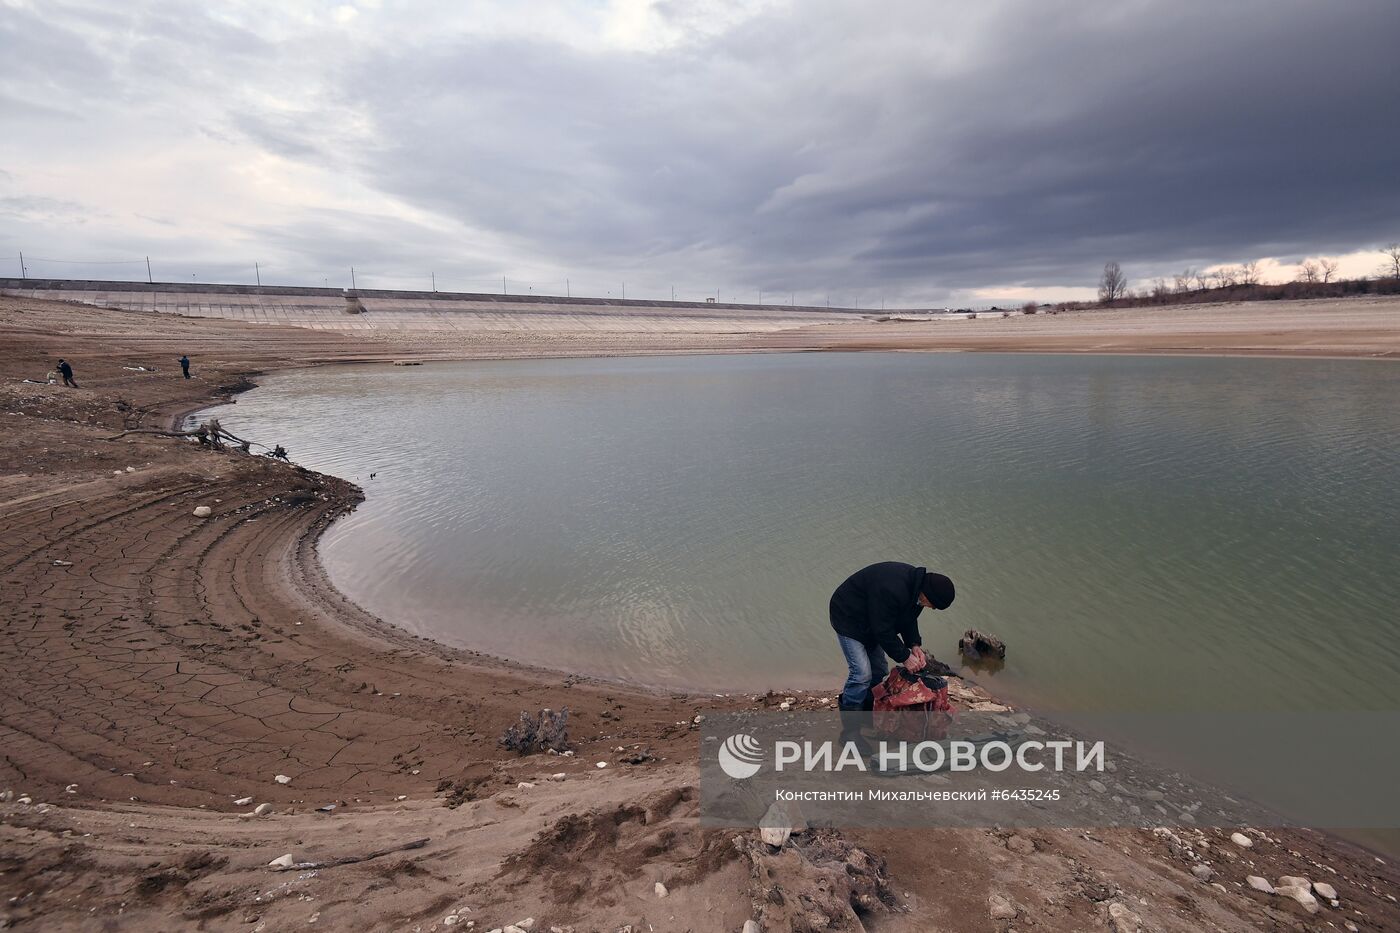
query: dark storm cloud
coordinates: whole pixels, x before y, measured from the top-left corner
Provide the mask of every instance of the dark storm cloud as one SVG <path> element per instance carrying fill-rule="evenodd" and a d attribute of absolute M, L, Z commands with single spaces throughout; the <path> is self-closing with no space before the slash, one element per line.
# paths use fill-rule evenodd
<path fill-rule="evenodd" d="M 1112 5 L 1023 2 L 952 4 L 893 0 L 877 5 L 813 2 L 780 6 L 656 51 L 519 37 L 519 32 L 423 30 L 277 43 L 185 8 L 146 4 L 123 16 L 121 54 L 33 14 L 8 13 L 6 52 L 20 32 L 33 31 L 6 72 L 38 73 L 46 60 L 63 59 L 47 86 L 101 98 L 166 85 L 169 107 L 198 105 L 198 130 L 343 175 L 448 223 L 488 233 L 501 261 L 591 275 L 717 283 L 778 291 L 867 290 L 931 301 L 954 290 L 1001 285 L 1090 285 L 1105 259 L 1118 259 L 1137 277 L 1185 265 L 1344 252 L 1400 237 L 1400 188 L 1393 181 L 1400 126 L 1393 43 L 1400 34 L 1400 4 L 1385 0 L 1324 3 L 1299 0 L 1130 0 Z M 241 235 L 301 257 L 307 277 L 349 259 L 409 266 L 428 250 L 450 259 L 457 244 L 432 245 L 441 230 L 364 213 L 333 218 L 311 209 L 288 228 L 243 226 Z M 720 7 L 684 0 L 657 4 L 659 22 L 682 31 L 714 21 Z M 275 110 L 259 103 L 284 87 L 304 92 Z M 0 81 L 0 94 L 34 89 L 32 81 Z"/>
<path fill-rule="evenodd" d="M 698 262 L 720 262 L 747 283 L 770 288 L 894 282 L 916 292 L 1000 283 L 1087 284 L 1107 257 L 1145 269 L 1356 248 L 1395 234 L 1400 224 L 1400 187 L 1394 184 L 1394 154 L 1400 141 L 1393 43 L 1400 30 L 1400 4 L 1173 2 L 1121 4 L 1112 12 L 1053 4 L 1000 4 L 992 13 L 949 22 L 926 4 L 882 4 L 879 14 L 853 22 L 848 5 L 802 5 L 793 13 L 760 17 L 710 41 L 659 54 L 590 53 L 556 46 L 449 39 L 383 59 L 345 87 L 370 113 L 383 144 L 364 154 L 363 168 L 378 184 L 416 204 L 507 232 L 564 263 L 618 267 L 655 262 L 672 274 Z"/>

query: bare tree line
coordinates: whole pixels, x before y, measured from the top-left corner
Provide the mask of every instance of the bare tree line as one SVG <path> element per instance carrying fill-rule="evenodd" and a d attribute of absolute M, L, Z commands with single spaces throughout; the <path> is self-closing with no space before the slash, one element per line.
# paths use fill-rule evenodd
<path fill-rule="evenodd" d="M 1339 262 L 1326 257 L 1308 258 L 1301 262 L 1291 283 L 1263 283 L 1261 263 L 1256 260 L 1204 270 L 1188 267 L 1168 278 L 1159 276 L 1139 289 L 1133 289 L 1117 260 L 1106 263 L 1098 282 L 1098 304 L 1108 306 L 1130 306 L 1189 302 L 1255 300 L 1319 297 L 1336 297 L 1352 294 L 1400 294 L 1400 243 L 1390 243 L 1381 250 L 1384 259 L 1375 276 L 1343 280 L 1339 276 Z M 1086 302 L 1062 302 L 1057 309 L 1087 308 Z"/>

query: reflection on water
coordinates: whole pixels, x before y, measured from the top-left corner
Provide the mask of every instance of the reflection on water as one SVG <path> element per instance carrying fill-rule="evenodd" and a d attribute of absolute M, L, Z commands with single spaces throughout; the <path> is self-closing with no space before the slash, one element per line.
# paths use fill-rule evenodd
<path fill-rule="evenodd" d="M 220 414 L 235 433 L 285 444 L 297 462 L 360 481 L 368 500 L 327 534 L 321 550 L 332 580 L 353 598 L 388 620 L 449 643 L 602 676 L 711 690 L 840 684 L 842 663 L 825 616 L 828 594 L 849 572 L 877 559 L 911 560 L 950 574 L 960 594 L 951 611 L 922 616 L 927 647 L 956 665 L 956 636 L 973 627 L 1002 636 L 1010 650 L 995 689 L 1053 708 L 1393 708 L 1400 704 L 1400 531 L 1400 367 L 1370 362 L 975 355 L 811 354 L 338 367 L 276 376 Z"/>

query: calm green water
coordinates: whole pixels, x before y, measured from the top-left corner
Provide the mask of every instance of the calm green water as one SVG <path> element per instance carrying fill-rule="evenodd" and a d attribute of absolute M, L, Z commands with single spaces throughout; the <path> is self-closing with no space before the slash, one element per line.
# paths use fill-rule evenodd
<path fill-rule="evenodd" d="M 241 435 L 286 445 L 299 463 L 361 482 L 368 501 L 327 533 L 321 551 L 334 583 L 384 619 L 444 642 L 605 677 L 712 691 L 838 685 L 844 672 L 825 614 L 829 593 L 850 572 L 874 560 L 901 559 L 947 572 L 960 588 L 952 610 L 922 616 L 927 646 L 952 662 L 958 633 L 972 626 L 1001 635 L 1011 648 L 1005 669 L 982 676 L 995 691 L 1047 708 L 1152 709 L 1397 708 L 1400 693 L 1400 367 L 1382 362 L 998 355 L 803 354 L 337 367 L 271 377 L 220 416 Z"/>

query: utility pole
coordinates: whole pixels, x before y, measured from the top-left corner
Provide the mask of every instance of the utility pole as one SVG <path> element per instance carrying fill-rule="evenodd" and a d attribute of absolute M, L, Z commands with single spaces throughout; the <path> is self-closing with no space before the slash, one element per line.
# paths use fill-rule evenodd
<path fill-rule="evenodd" d="M 255 261 L 255 273 L 257 284 L 260 288 L 261 283 L 260 280 L 260 268 L 258 262 Z"/>
<path fill-rule="evenodd" d="M 437 290 L 435 282 L 435 271 L 430 273 L 432 281 L 432 290 L 435 294 Z"/>
<path fill-rule="evenodd" d="M 22 276 L 21 274 L 22 279 L 27 278 L 27 273 L 25 268 L 25 264 L 22 249 L 19 253 L 19 257 Z"/>
<path fill-rule="evenodd" d="M 355 279 L 355 274 L 353 266 L 351 266 L 350 271 L 352 279 L 352 291 L 357 291 L 357 287 Z"/>
<path fill-rule="evenodd" d="M 675 299 L 675 291 L 674 284 L 671 288 L 671 299 L 674 303 Z"/>
<path fill-rule="evenodd" d="M 151 271 L 150 260 L 148 255 L 145 259 L 147 267 L 148 273 L 148 284 L 153 283 L 153 279 Z"/>
<path fill-rule="evenodd" d="M 795 291 L 790 296 L 790 305 L 795 307 Z"/>
<path fill-rule="evenodd" d="M 507 292 L 506 277 L 503 274 L 502 280 L 503 290 L 502 294 L 506 296 Z"/>
<path fill-rule="evenodd" d="M 566 297 L 571 298 L 571 287 L 570 280 L 566 277 Z"/>
<path fill-rule="evenodd" d="M 625 281 L 621 283 L 621 299 L 625 301 L 626 300 L 625 293 Z"/>
<path fill-rule="evenodd" d="M 761 288 L 758 293 L 758 304 L 761 306 L 763 303 L 763 294 Z"/>

